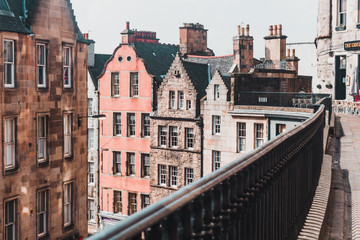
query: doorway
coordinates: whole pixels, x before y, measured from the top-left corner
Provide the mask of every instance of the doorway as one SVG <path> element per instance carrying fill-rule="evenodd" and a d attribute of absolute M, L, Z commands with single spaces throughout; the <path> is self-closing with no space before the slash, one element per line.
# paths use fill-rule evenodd
<path fill-rule="evenodd" d="M 335 99 L 337 100 L 341 100 L 345 99 L 346 95 L 346 87 L 345 83 L 346 79 L 346 56 L 336 56 L 335 63 Z"/>

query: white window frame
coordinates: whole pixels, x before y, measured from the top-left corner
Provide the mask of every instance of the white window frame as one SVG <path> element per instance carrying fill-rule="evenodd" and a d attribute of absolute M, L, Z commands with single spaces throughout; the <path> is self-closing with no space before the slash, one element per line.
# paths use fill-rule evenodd
<path fill-rule="evenodd" d="M 167 128 L 164 126 L 159 126 L 159 146 L 164 147 L 166 147 L 167 141 Z"/>
<path fill-rule="evenodd" d="M 17 199 L 15 199 L 11 200 L 5 201 L 4 206 L 4 235 L 6 240 L 16 240 L 17 238 Z M 10 238 L 7 236 L 7 232 L 9 232 L 8 228 L 12 228 L 12 238 Z M 8 212 L 10 211 L 10 206 L 9 208 L 8 204 L 13 204 L 12 211 L 12 213 Z M 13 214 L 13 216 L 11 217 L 8 215 Z"/>
<path fill-rule="evenodd" d="M 114 190 L 113 193 L 113 209 L 114 213 L 119 213 L 121 214 L 123 209 L 121 208 L 123 208 L 122 203 L 123 203 L 122 200 L 122 191 L 116 190 Z"/>
<path fill-rule="evenodd" d="M 127 116 L 128 132 L 128 136 L 131 137 L 135 137 L 136 135 L 136 114 L 134 113 L 128 113 Z M 132 118 L 133 116 L 133 120 Z"/>
<path fill-rule="evenodd" d="M 219 135 L 221 132 L 221 116 L 215 115 L 212 116 L 213 130 L 213 135 Z"/>
<path fill-rule="evenodd" d="M 48 140 L 47 133 L 48 129 L 47 122 L 47 116 L 45 115 L 39 115 L 37 119 L 37 133 L 38 153 L 38 162 L 41 163 L 46 162 L 47 160 L 47 146 Z M 43 122 L 43 126 L 41 126 L 42 124 Z"/>
<path fill-rule="evenodd" d="M 93 199 L 88 199 L 88 220 L 90 221 L 94 221 L 95 219 L 95 200 Z"/>
<path fill-rule="evenodd" d="M 130 153 L 127 153 L 127 170 L 128 176 L 135 176 L 136 174 L 136 154 L 132 152 L 128 152 Z"/>
<path fill-rule="evenodd" d="M 242 122 L 238 122 L 237 125 L 238 148 L 237 151 L 240 152 L 246 151 L 246 123 Z"/>
<path fill-rule="evenodd" d="M 139 95 L 139 76 L 137 72 L 131 72 L 130 75 L 130 97 L 138 97 Z"/>
<path fill-rule="evenodd" d="M 4 87 L 7 88 L 15 88 L 15 54 L 14 49 L 15 41 L 13 40 L 5 39 L 4 42 Z M 10 78 L 10 83 L 7 83 L 7 65 L 10 65 L 10 71 L 11 71 L 10 75 L 11 79 Z M 9 57 L 7 58 L 8 51 L 6 49 L 7 44 L 11 44 L 11 53 Z M 9 58 L 10 56 L 10 60 Z"/>
<path fill-rule="evenodd" d="M 64 88 L 71 88 L 72 86 L 72 48 L 68 46 L 64 46 L 63 49 L 63 80 Z M 66 84 L 66 77 L 68 81 Z"/>
<path fill-rule="evenodd" d="M 192 128 L 185 128 L 185 139 L 186 137 L 185 141 L 186 147 L 188 149 L 193 149 L 194 147 L 194 129 Z"/>
<path fill-rule="evenodd" d="M 169 166 L 169 178 L 170 182 L 169 183 L 170 187 L 177 188 L 178 178 L 178 171 L 176 166 Z"/>
<path fill-rule="evenodd" d="M 164 186 L 166 186 L 167 176 L 167 172 L 166 165 L 159 164 L 158 167 L 159 183 L 159 185 Z"/>
<path fill-rule="evenodd" d="M 347 16 L 347 0 L 338 0 L 338 26 L 346 26 Z M 345 9 L 342 8 L 344 7 Z"/>
<path fill-rule="evenodd" d="M 220 97 L 219 84 L 215 84 L 214 87 L 214 100 L 219 100 Z"/>
<path fill-rule="evenodd" d="M 178 140 L 179 133 L 178 131 L 178 127 L 176 126 L 171 126 L 169 127 L 170 141 L 169 146 L 175 148 L 177 148 L 179 143 Z"/>
<path fill-rule="evenodd" d="M 49 210 L 48 211 L 49 203 L 49 190 L 47 189 L 42 190 L 38 191 L 37 196 L 37 229 L 38 237 L 42 237 L 46 235 L 48 232 L 48 226 L 49 226 L 48 222 Z M 44 224 L 43 225 L 43 229 L 40 229 L 40 220 L 42 220 Z"/>
<path fill-rule="evenodd" d="M 70 113 L 65 113 L 64 116 L 64 157 L 71 157 L 72 155 L 72 114 Z"/>
<path fill-rule="evenodd" d="M 137 212 L 137 194 L 132 192 L 129 192 L 128 195 L 128 209 L 129 215 L 133 214 Z"/>
<path fill-rule="evenodd" d="M 111 75 L 111 93 L 112 97 L 119 97 L 120 95 L 120 73 L 118 72 L 112 72 Z"/>
<path fill-rule="evenodd" d="M 194 172 L 193 168 L 185 168 L 185 185 L 191 184 L 194 180 Z"/>
<path fill-rule="evenodd" d="M 16 118 L 4 118 L 4 146 L 3 144 L 4 152 L 4 162 L 5 170 L 15 169 L 16 165 L 15 155 L 16 153 Z"/>
<path fill-rule="evenodd" d="M 184 103 L 185 99 L 184 98 L 184 92 L 182 91 L 178 91 L 178 109 L 184 109 L 184 105 L 185 107 Z"/>
<path fill-rule="evenodd" d="M 113 122 L 114 122 L 113 126 L 114 136 L 121 136 L 122 134 L 122 114 L 120 113 L 114 113 L 113 116 Z"/>
<path fill-rule="evenodd" d="M 88 162 L 88 183 L 90 184 L 94 184 L 95 182 L 95 163 L 93 162 Z"/>
<path fill-rule="evenodd" d="M 221 152 L 219 151 L 212 151 L 212 163 L 213 171 L 215 171 L 221 167 Z"/>
<path fill-rule="evenodd" d="M 93 128 L 89 128 L 88 131 L 88 148 L 90 149 L 94 149 L 95 147 L 95 130 Z"/>
<path fill-rule="evenodd" d="M 47 63 L 46 44 L 42 43 L 37 43 L 37 84 L 38 88 L 46 88 L 46 80 L 47 82 L 46 76 L 47 72 L 46 69 Z M 40 79 L 42 76 L 43 83 L 40 83 Z M 40 69 L 42 69 L 42 75 L 40 70 Z M 41 61 L 42 60 L 44 61 Z"/>
<path fill-rule="evenodd" d="M 169 91 L 169 109 L 175 109 L 175 91 Z"/>
<path fill-rule="evenodd" d="M 150 196 L 148 195 L 142 194 L 141 197 L 141 201 L 142 201 L 141 203 L 142 209 L 148 207 L 150 204 Z"/>
<path fill-rule="evenodd" d="M 192 104 L 191 100 L 187 100 L 186 102 L 187 106 L 187 110 L 190 110 L 192 108 Z"/>
<path fill-rule="evenodd" d="M 88 98 L 88 116 L 92 116 L 93 114 L 93 98 Z"/>
<path fill-rule="evenodd" d="M 254 123 L 254 142 L 255 148 L 257 148 L 264 144 L 264 124 L 262 123 Z"/>
<path fill-rule="evenodd" d="M 142 175 L 143 179 L 145 177 L 150 177 L 150 154 L 141 154 L 141 165 Z"/>
<path fill-rule="evenodd" d="M 148 114 L 142 114 L 142 133 L 143 137 L 150 137 L 150 115 Z"/>
<path fill-rule="evenodd" d="M 116 174 L 121 174 L 122 170 L 122 156 L 121 152 L 117 151 L 114 151 L 113 154 L 113 173 Z"/>
<path fill-rule="evenodd" d="M 64 210 L 63 217 L 64 227 L 70 226 L 72 224 L 73 220 L 72 210 L 73 208 L 73 182 L 69 182 L 64 184 L 63 195 L 63 212 Z"/>

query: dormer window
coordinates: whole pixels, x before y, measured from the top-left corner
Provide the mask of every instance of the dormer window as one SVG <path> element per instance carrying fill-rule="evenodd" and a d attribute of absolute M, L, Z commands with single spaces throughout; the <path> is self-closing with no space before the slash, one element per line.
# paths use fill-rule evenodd
<path fill-rule="evenodd" d="M 174 76 L 178 78 L 182 77 L 181 76 L 180 71 L 179 70 L 175 70 L 174 72 Z"/>

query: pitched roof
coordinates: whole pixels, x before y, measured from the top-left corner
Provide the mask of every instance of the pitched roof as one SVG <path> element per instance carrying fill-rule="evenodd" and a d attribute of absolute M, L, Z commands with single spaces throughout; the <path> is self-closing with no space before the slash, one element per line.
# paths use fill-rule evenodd
<path fill-rule="evenodd" d="M 197 56 L 189 55 L 184 59 L 187 61 L 198 63 L 207 64 L 210 66 L 211 78 L 215 73 L 218 69 L 220 71 L 221 75 L 229 75 L 229 71 L 231 67 L 233 64 L 233 56 L 231 55 L 223 56 L 209 57 Z"/>
<path fill-rule="evenodd" d="M 209 83 L 209 68 L 207 64 L 203 64 L 185 61 L 183 61 L 183 65 L 190 79 L 193 83 L 198 93 L 198 97 L 201 99 L 202 97 L 206 95 L 206 89 Z"/>
<path fill-rule="evenodd" d="M 176 54 L 179 50 L 179 46 L 167 44 L 163 44 L 141 43 L 136 42 L 134 45 L 135 51 L 138 57 L 143 59 L 146 69 L 149 74 L 154 75 L 156 80 L 160 82 L 162 81 L 163 77 L 169 69 L 174 59 Z"/>
<path fill-rule="evenodd" d="M 112 55 L 108 54 L 95 54 L 95 59 L 94 66 L 92 67 L 88 67 L 88 72 L 89 70 L 90 75 L 95 87 L 95 89 L 98 89 L 98 81 L 99 77 L 102 72 L 106 62 L 109 60 Z"/>

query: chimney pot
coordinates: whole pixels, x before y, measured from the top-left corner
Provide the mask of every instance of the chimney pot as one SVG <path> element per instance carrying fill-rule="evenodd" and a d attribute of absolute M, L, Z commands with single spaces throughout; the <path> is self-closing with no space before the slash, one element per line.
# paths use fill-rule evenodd
<path fill-rule="evenodd" d="M 89 38 L 89 34 L 87 33 L 85 33 L 83 34 L 84 38 L 88 40 Z"/>
<path fill-rule="evenodd" d="M 290 57 L 290 49 L 287 49 L 287 57 Z"/>
<path fill-rule="evenodd" d="M 295 49 L 292 49 L 292 56 L 295 57 Z"/>
<path fill-rule="evenodd" d="M 280 23 L 278 27 L 279 33 L 279 35 L 282 35 L 282 25 Z"/>
<path fill-rule="evenodd" d="M 245 28 L 241 28 L 241 35 L 244 36 L 245 34 Z"/>
<path fill-rule="evenodd" d="M 246 26 L 246 35 L 249 36 L 250 32 L 250 27 L 248 23 Z"/>
<path fill-rule="evenodd" d="M 269 27 L 269 35 L 272 36 L 273 34 L 273 27 L 271 24 Z"/>
<path fill-rule="evenodd" d="M 241 26 L 239 25 L 237 25 L 238 34 L 240 37 L 241 33 Z"/>
<path fill-rule="evenodd" d="M 277 34 L 278 36 L 277 25 L 274 25 L 274 33 L 275 37 Z"/>
<path fill-rule="evenodd" d="M 126 23 L 126 30 L 129 30 L 130 26 L 130 22 L 128 20 Z"/>

